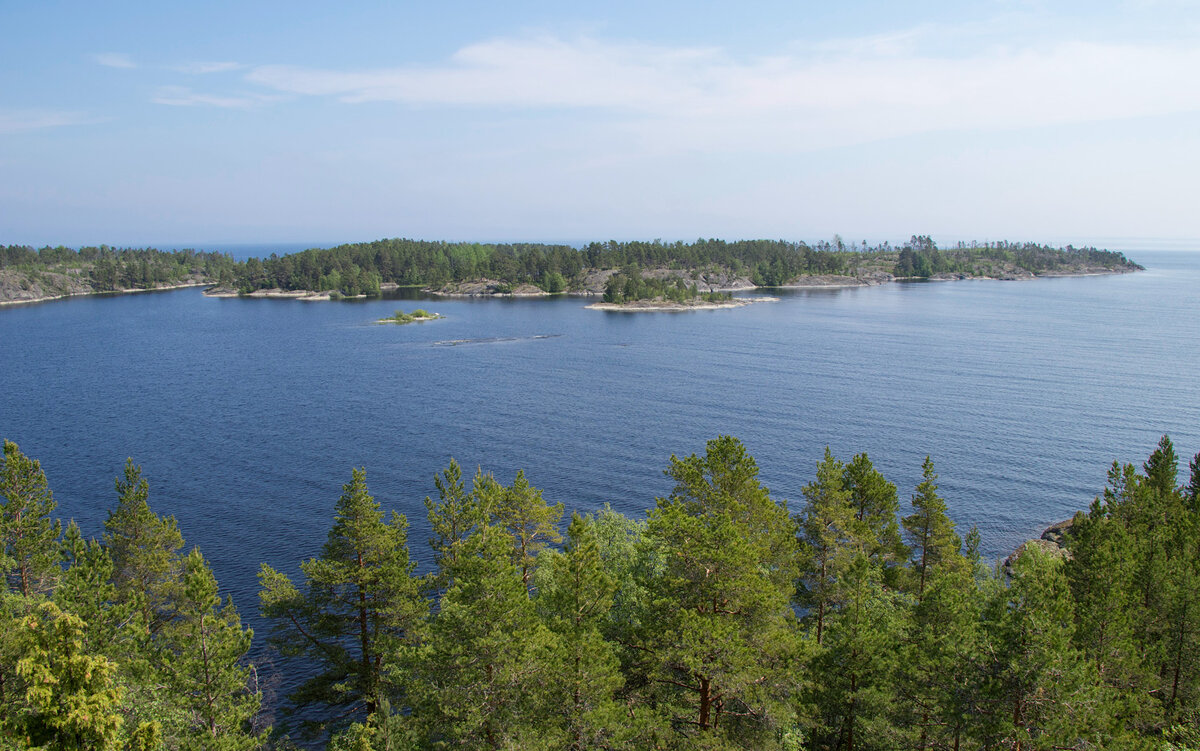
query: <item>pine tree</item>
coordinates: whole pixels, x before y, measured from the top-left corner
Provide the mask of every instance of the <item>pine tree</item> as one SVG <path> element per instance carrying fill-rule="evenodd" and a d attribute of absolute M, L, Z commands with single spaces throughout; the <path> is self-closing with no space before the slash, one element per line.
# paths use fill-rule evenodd
<path fill-rule="evenodd" d="M 128 627 L 135 610 L 134 604 L 119 601 L 116 587 L 113 582 L 114 566 L 107 549 L 94 540 L 85 541 L 77 525 L 72 521 L 68 526 L 62 543 L 63 557 L 67 566 L 53 595 L 55 602 L 66 611 L 81 617 L 85 623 L 84 636 L 84 648 L 114 657 L 129 653 L 135 638 Z"/>
<path fill-rule="evenodd" d="M 559 543 L 562 539 L 557 527 L 563 515 L 563 504 L 550 505 L 542 498 L 542 492 L 528 483 L 523 471 L 519 471 L 512 485 L 504 489 L 498 503 L 490 508 L 494 522 L 507 531 L 512 536 L 514 561 L 521 574 L 522 582 L 528 586 L 536 565 L 536 554 L 550 543 Z"/>
<path fill-rule="evenodd" d="M 792 672 L 801 649 L 789 603 L 796 574 L 794 533 L 785 507 L 775 502 L 757 479 L 758 467 L 739 441 L 723 435 L 708 443 L 705 457 L 672 458 L 667 473 L 677 483 L 669 498 L 660 498 L 648 521 L 646 535 L 664 554 L 664 571 L 648 585 L 653 597 L 651 647 L 660 664 L 654 678 L 673 717 L 673 727 L 692 743 L 753 746 L 765 743 L 790 722 L 791 710 L 787 700 L 796 679 Z"/>
<path fill-rule="evenodd" d="M 486 526 L 467 538 L 450 572 L 451 585 L 444 594 L 422 653 L 418 669 L 421 679 L 415 713 L 434 746 L 473 749 L 564 747 L 568 742 L 565 735 L 544 723 L 550 692 L 549 668 L 561 647 L 557 636 L 540 623 L 519 572 L 512 562 L 512 537 L 496 527 Z"/>
<path fill-rule="evenodd" d="M 117 588 L 117 598 L 123 602 L 136 604 L 141 613 L 144 625 L 151 633 L 155 633 L 169 617 L 170 602 L 174 595 L 179 573 L 179 552 L 185 543 L 173 516 L 159 518 L 148 506 L 148 483 L 141 473 L 141 468 L 128 459 L 124 471 L 124 477 L 114 481 L 119 502 L 106 521 L 103 539 L 114 567 L 113 580 Z"/>
<path fill-rule="evenodd" d="M 844 468 L 843 484 L 850 497 L 850 505 L 854 515 L 853 535 L 869 558 L 881 566 L 887 583 L 894 566 L 906 560 L 908 552 L 903 543 L 897 520 L 899 506 L 896 486 L 875 469 L 866 453 L 856 455 Z"/>
<path fill-rule="evenodd" d="M 981 734 L 985 747 L 1001 747 L 1021 751 L 1055 748 L 1116 748 L 1113 738 L 1120 730 L 1112 720 L 1111 693 L 1102 686 L 1091 665 L 1072 645 L 1074 628 L 1073 605 L 1061 561 L 1032 546 L 1015 561 L 1010 586 L 999 590 L 988 606 L 986 620 L 990 681 L 982 696 L 987 705 Z"/>
<path fill-rule="evenodd" d="M 252 668 L 242 662 L 251 644 L 253 631 L 242 628 L 240 619 L 231 599 L 222 604 L 216 579 L 198 549 L 192 551 L 183 561 L 182 581 L 175 616 L 160 633 L 168 655 L 165 668 L 174 704 L 181 709 L 189 721 L 186 735 L 178 740 L 180 749 L 224 751 L 248 751 L 262 745 L 266 735 L 252 733 L 251 725 L 261 705 L 261 695 L 252 684 Z"/>
<path fill-rule="evenodd" d="M 897 701 L 898 723 L 908 729 L 908 746 L 919 750 L 960 748 L 971 724 L 978 701 L 977 669 L 981 659 L 981 639 L 979 623 L 983 595 L 971 566 L 939 566 L 930 574 L 923 599 L 908 609 L 904 635 L 899 646 L 899 666 L 896 683 L 899 696 Z"/>
<path fill-rule="evenodd" d="M 804 486 L 805 506 L 796 519 L 799 529 L 799 566 L 800 574 L 796 597 L 797 603 L 809 612 L 809 619 L 815 622 L 815 638 L 818 645 L 822 643 L 826 618 L 836 604 L 836 586 L 840 571 L 847 565 L 851 557 L 852 530 L 856 525 L 854 510 L 851 506 L 851 495 L 845 486 L 846 468 L 826 446 L 824 460 L 818 464 L 816 481 Z"/>
<path fill-rule="evenodd" d="M 429 541 L 438 570 L 434 583 L 435 588 L 443 588 L 448 585 L 446 570 L 452 567 L 463 541 L 487 521 L 488 513 L 485 503 L 491 494 L 488 489 L 490 477 L 478 472 L 476 476 L 473 490 L 469 492 L 463 487 L 461 466 L 452 458 L 449 465 L 434 481 L 440 498 L 436 502 L 427 496 L 424 502 L 433 535 Z"/>
<path fill-rule="evenodd" d="M 960 555 L 961 541 L 954 531 L 954 525 L 947 515 L 945 502 L 937 493 L 937 478 L 931 458 L 927 456 L 923 464 L 923 480 L 918 485 L 912 500 L 913 513 L 901 520 L 912 552 L 911 564 L 912 588 L 919 602 L 934 567 L 943 562 L 953 564 Z"/>
<path fill-rule="evenodd" d="M 309 715 L 323 716 L 324 721 L 356 715 L 363 720 L 379 708 L 382 697 L 400 705 L 404 676 L 393 673 L 422 630 L 428 610 L 408 553 L 405 517 L 394 513 L 386 523 L 378 503 L 369 495 L 364 470 L 355 468 L 336 505 L 334 522 L 320 556 L 301 563 L 305 590 L 298 589 L 285 575 L 264 564 L 259 572 L 262 615 L 274 621 L 272 642 L 287 657 L 303 657 L 316 663 L 322 671 L 292 692 L 291 699 Z"/>
<path fill-rule="evenodd" d="M 859 551 L 847 564 L 837 585 L 840 607 L 829 615 L 823 648 L 813 665 L 814 673 L 822 678 L 815 682 L 815 701 L 820 717 L 814 739 L 818 748 L 855 750 L 895 748 L 897 734 L 890 721 L 894 699 L 894 676 L 900 632 L 900 609 L 894 595 L 884 588 L 880 568 Z"/>
<path fill-rule="evenodd" d="M 1200 513 L 1200 452 L 1198 452 L 1189 463 L 1189 482 L 1182 490 L 1183 496 L 1189 510 L 1194 513 Z"/>
<path fill-rule="evenodd" d="M 606 745 L 622 726 L 619 709 L 613 697 L 622 683 L 617 656 L 612 645 L 605 642 L 600 630 L 612 604 L 615 585 L 604 569 L 593 525 L 585 518 L 573 514 L 563 552 L 545 551 L 540 554 L 546 561 L 539 566 L 537 606 L 543 619 L 560 638 L 561 649 L 557 653 L 553 672 L 554 694 L 550 706 L 568 741 L 567 748 L 581 751 Z"/>
<path fill-rule="evenodd" d="M 0 576 L 11 579 L 13 588 L 25 596 L 49 590 L 59 571 L 57 540 L 61 532 L 61 523 L 50 518 L 56 506 L 40 463 L 25 456 L 14 442 L 5 439 L 3 447 L 3 464 L 0 468 Z"/>

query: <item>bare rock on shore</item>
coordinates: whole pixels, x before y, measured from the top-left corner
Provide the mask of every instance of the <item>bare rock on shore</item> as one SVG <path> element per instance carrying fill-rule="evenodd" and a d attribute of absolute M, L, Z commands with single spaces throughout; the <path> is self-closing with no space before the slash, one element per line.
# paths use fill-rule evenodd
<path fill-rule="evenodd" d="M 1071 518 L 1051 525 L 1045 529 L 1039 538 L 1026 541 L 1004 560 L 1002 564 L 1002 568 L 1007 577 L 1012 575 L 1013 566 L 1023 553 L 1029 549 L 1035 547 L 1052 556 L 1068 560 L 1072 557 L 1070 552 L 1066 547 L 1071 535 L 1071 529 L 1077 517 Z"/>
<path fill-rule="evenodd" d="M 439 296 L 448 297 L 532 297 L 546 296 L 550 294 L 532 284 L 521 284 L 513 285 L 489 279 L 482 279 L 477 281 L 463 282 L 453 282 L 436 289 L 427 289 L 423 291 Z"/>

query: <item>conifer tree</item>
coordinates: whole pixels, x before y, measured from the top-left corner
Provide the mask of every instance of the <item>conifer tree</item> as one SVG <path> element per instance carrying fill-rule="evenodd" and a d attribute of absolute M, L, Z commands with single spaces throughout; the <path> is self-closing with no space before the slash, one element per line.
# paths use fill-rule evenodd
<path fill-rule="evenodd" d="M 526 748 L 560 748 L 568 744 L 565 735 L 547 726 L 548 666 L 560 646 L 556 635 L 540 623 L 518 569 L 513 566 L 511 537 L 501 529 L 487 525 L 467 538 L 451 569 L 450 586 L 444 594 L 421 655 L 415 714 L 435 746 L 471 749 Z"/>
<path fill-rule="evenodd" d="M 850 503 L 854 516 L 853 534 L 868 557 L 880 565 L 885 576 L 885 583 L 890 581 L 888 577 L 893 567 L 907 559 L 907 550 L 903 543 L 897 520 L 899 507 L 896 486 L 875 469 L 867 454 L 863 453 L 854 456 L 844 469 L 843 484 L 850 497 Z"/>
<path fill-rule="evenodd" d="M 759 746 L 791 722 L 788 699 L 795 681 L 792 671 L 801 648 L 789 603 L 796 574 L 794 533 L 785 507 L 775 502 L 757 479 L 758 467 L 739 441 L 723 435 L 709 442 L 704 457 L 671 458 L 667 474 L 677 483 L 669 498 L 660 498 L 650 514 L 646 534 L 664 553 L 664 571 L 650 584 L 654 630 L 651 645 L 660 667 L 653 676 L 673 717 L 673 727 L 696 744 Z"/>
<path fill-rule="evenodd" d="M 421 596 L 408 552 L 405 517 L 394 513 L 387 522 L 377 502 L 369 495 L 364 470 L 355 468 L 336 505 L 335 520 L 319 557 L 300 564 L 305 579 L 303 592 L 285 575 L 264 564 L 259 572 L 262 615 L 274 621 L 272 641 L 286 657 L 304 657 L 320 666 L 320 673 L 304 682 L 290 697 L 311 716 L 364 719 L 378 709 L 382 698 L 388 697 L 398 706 L 404 677 L 392 673 L 422 630 L 429 606 Z"/>
<path fill-rule="evenodd" d="M 960 555 L 961 541 L 954 531 L 954 525 L 947 515 L 945 502 L 937 493 L 937 476 L 931 459 L 927 455 L 923 464 L 923 480 L 918 485 L 912 500 L 913 513 L 901 520 L 912 552 L 911 564 L 912 588 L 919 602 L 934 567 L 943 562 L 954 564 Z"/>
<path fill-rule="evenodd" d="M 467 491 L 462 480 L 462 469 L 452 458 L 449 465 L 440 475 L 434 477 L 439 496 L 436 502 L 427 496 L 424 502 L 433 535 L 429 541 L 438 570 L 434 583 L 435 587 L 440 588 L 447 586 L 446 571 L 453 566 L 459 548 L 465 539 L 487 522 L 488 514 L 486 503 L 493 493 L 489 492 L 489 484 L 495 484 L 491 478 L 480 471 L 476 475 L 473 491 Z"/>
<path fill-rule="evenodd" d="M 1153 698 L 1157 684 L 1143 644 L 1141 598 L 1135 587 L 1136 562 L 1131 554 L 1135 548 L 1131 533 L 1113 514 L 1114 494 L 1096 498 L 1087 514 L 1078 514 L 1072 524 L 1070 542 L 1071 557 L 1064 566 L 1075 604 L 1076 625 L 1074 644 L 1093 665 L 1099 679 L 1118 692 L 1114 715 L 1130 727 L 1144 730 L 1159 725 L 1162 707 Z"/>
<path fill-rule="evenodd" d="M 14 622 L 22 656 L 17 662 L 16 671 L 26 684 L 23 701 L 18 709 L 0 720 L 0 729 L 5 737 L 18 739 L 28 747 L 56 751 L 105 751 L 118 748 L 122 719 L 117 710 L 123 695 L 114 682 L 115 665 L 107 658 L 82 649 L 83 621 L 78 617 L 63 611 L 51 601 L 43 601 L 36 610 Z"/>
<path fill-rule="evenodd" d="M 799 529 L 799 568 L 800 574 L 796 597 L 798 604 L 809 611 L 809 619 L 815 622 L 815 638 L 818 645 L 822 643 L 826 618 L 836 604 L 836 585 L 840 571 L 847 565 L 851 556 L 850 547 L 853 539 L 851 530 L 856 524 L 850 493 L 845 487 L 846 467 L 835 459 L 830 449 L 826 446 L 824 459 L 818 464 L 816 481 L 804 486 L 805 506 L 796 519 Z"/>
<path fill-rule="evenodd" d="M 903 636 L 898 645 L 899 666 L 896 677 L 898 724 L 908 729 L 907 747 L 919 750 L 961 748 L 978 706 L 978 666 L 981 660 L 981 638 L 979 624 L 983 596 L 972 566 L 939 566 L 929 577 L 923 598 L 908 610 Z"/>
<path fill-rule="evenodd" d="M 986 708 L 980 736 L 984 746 L 1010 748 L 1016 751 L 1056 748 L 1118 748 L 1113 737 L 1121 733 L 1112 716 L 1111 693 L 1101 685 L 1090 662 L 1083 658 L 1071 644 L 1074 628 L 1073 606 L 1061 560 L 1044 553 L 1040 548 L 1030 547 L 1015 561 L 1010 586 L 998 590 L 988 605 L 986 620 L 989 683 L 982 695 Z"/>
<path fill-rule="evenodd" d="M 252 733 L 251 724 L 260 707 L 261 695 L 251 681 L 252 669 L 242 661 L 250 647 L 253 631 L 243 628 L 231 599 L 221 602 L 216 579 L 198 549 L 194 549 L 183 561 L 182 579 L 175 617 L 161 631 L 166 652 L 165 669 L 174 704 L 183 712 L 188 721 L 185 733 L 178 741 L 178 748 L 199 751 L 248 751 L 262 745 L 266 735 Z"/>
<path fill-rule="evenodd" d="M 14 441 L 5 440 L 3 446 L 3 464 L 0 468 L 0 578 L 11 578 L 13 588 L 26 596 L 48 590 L 59 572 L 57 540 L 61 532 L 61 524 L 50 517 L 56 505 L 39 462 L 25 456 Z"/>
<path fill-rule="evenodd" d="M 170 602 L 175 594 L 180 564 L 179 554 L 184 542 L 173 516 L 159 518 L 148 506 L 148 483 L 141 473 L 141 467 L 127 459 L 123 478 L 119 477 L 114 481 L 119 502 L 106 519 L 103 539 L 114 567 L 113 580 L 116 586 L 118 599 L 123 602 L 135 603 L 140 610 L 144 627 L 154 634 L 169 617 Z"/>
<path fill-rule="evenodd" d="M 1189 463 L 1189 479 L 1188 483 L 1182 490 L 1183 496 L 1189 510 L 1194 513 L 1200 513 L 1200 452 L 1198 452 Z"/>
<path fill-rule="evenodd" d="M 819 714 L 814 741 L 817 748 L 856 751 L 893 749 L 897 747 L 897 731 L 892 724 L 897 647 L 901 635 L 900 608 L 895 596 L 884 588 L 880 568 L 863 553 L 858 551 L 846 565 L 837 585 L 840 608 L 830 613 L 822 651 L 814 662 L 813 671 L 821 679 L 814 681 L 815 701 Z"/>
<path fill-rule="evenodd" d="M 562 542 L 558 527 L 563 514 L 563 506 L 561 502 L 552 506 L 543 499 L 541 490 L 530 486 L 522 470 L 518 472 L 512 485 L 504 489 L 497 502 L 490 510 L 495 523 L 508 532 L 512 537 L 514 562 L 521 574 L 522 582 L 528 586 L 536 565 L 536 554 L 548 544 Z"/>
<path fill-rule="evenodd" d="M 568 529 L 567 544 L 561 553 L 550 550 L 540 553 L 548 559 L 539 566 L 537 605 L 543 619 L 560 638 L 561 649 L 557 652 L 552 678 L 556 695 L 551 697 L 551 710 L 563 728 L 569 749 L 581 751 L 606 745 L 621 730 L 622 720 L 613 696 L 622 683 L 614 647 L 605 641 L 600 630 L 612 604 L 614 583 L 604 570 L 594 529 L 590 521 L 575 514 Z"/>
<path fill-rule="evenodd" d="M 131 652 L 136 636 L 129 627 L 135 614 L 135 604 L 119 601 L 116 587 L 113 582 L 114 566 L 107 549 L 95 540 L 85 541 L 78 527 L 73 520 L 65 532 L 62 545 L 63 557 L 67 566 L 53 595 L 55 602 L 66 611 L 78 616 L 84 620 L 84 645 L 86 649 L 114 657 Z"/>

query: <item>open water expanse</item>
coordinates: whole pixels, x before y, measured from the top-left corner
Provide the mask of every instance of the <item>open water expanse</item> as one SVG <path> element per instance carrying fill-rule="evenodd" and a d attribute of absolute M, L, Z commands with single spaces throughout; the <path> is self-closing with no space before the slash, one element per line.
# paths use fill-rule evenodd
<path fill-rule="evenodd" d="M 978 524 L 988 556 L 996 557 L 1088 504 L 1102 488 L 1112 459 L 1142 463 L 1163 433 L 1170 433 L 1184 461 L 1200 450 L 1200 254 L 1127 252 L 1149 270 L 1127 276 L 895 284 L 872 288 L 775 292 L 782 301 L 720 311 L 628 314 L 586 310 L 581 298 L 510 300 L 381 300 L 336 303 L 204 298 L 198 290 L 84 298 L 0 310 L 0 433 L 43 463 L 63 519 L 75 518 L 87 535 L 100 535 L 126 456 L 142 464 L 156 512 L 175 516 L 189 545 L 199 545 L 248 621 L 258 627 L 255 571 L 263 561 L 288 571 L 320 549 L 351 466 L 365 466 L 370 489 L 382 506 L 408 515 L 414 557 L 428 565 L 423 497 L 434 493 L 433 477 L 454 456 L 470 473 L 479 465 L 507 484 L 521 467 L 548 500 L 585 512 L 606 503 L 638 517 L 671 487 L 663 472 L 671 455 L 703 452 L 706 441 L 722 433 L 738 436 L 758 460 L 763 482 L 795 511 L 827 444 L 842 460 L 864 451 L 898 487 L 905 510 L 926 454 L 932 455 L 951 514 L 962 530 Z M 445 320 L 402 326 L 375 325 L 374 319 L 419 306 L 444 314 Z"/>

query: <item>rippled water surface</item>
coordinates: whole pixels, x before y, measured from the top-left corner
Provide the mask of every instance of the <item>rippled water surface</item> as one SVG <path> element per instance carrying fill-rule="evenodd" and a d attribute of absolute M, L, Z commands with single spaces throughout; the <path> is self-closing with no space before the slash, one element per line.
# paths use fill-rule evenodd
<path fill-rule="evenodd" d="M 144 466 L 156 512 L 175 515 L 189 544 L 199 545 L 249 621 L 256 609 L 255 571 L 262 560 L 287 570 L 319 550 L 351 466 L 366 466 L 370 489 L 383 506 L 409 515 L 414 556 L 428 561 L 422 499 L 434 492 L 432 477 L 454 457 L 470 470 L 481 465 L 507 484 L 521 467 L 549 499 L 583 511 L 605 504 L 638 516 L 671 488 L 662 473 L 670 455 L 702 452 L 705 441 L 723 433 L 741 437 L 760 464 L 763 482 L 795 508 L 826 444 L 842 459 L 865 450 L 908 499 L 926 453 L 933 456 L 951 512 L 961 527 L 979 525 L 987 554 L 997 555 L 1086 505 L 1102 487 L 1111 460 L 1142 462 L 1162 433 L 1170 433 L 1185 461 L 1200 448 L 1200 254 L 1128 252 L 1150 270 L 1122 276 L 892 285 L 866 289 L 777 292 L 782 301 L 729 310 L 668 314 L 622 314 L 584 310 L 584 300 L 381 300 L 339 303 L 204 298 L 198 290 L 73 300 L 0 310 L 0 433 L 43 462 L 63 518 L 76 518 L 87 534 L 98 535 L 115 495 L 112 483 L 128 455 Z M 447 316 L 444 320 L 401 326 L 374 325 L 372 320 L 418 305 Z"/>

